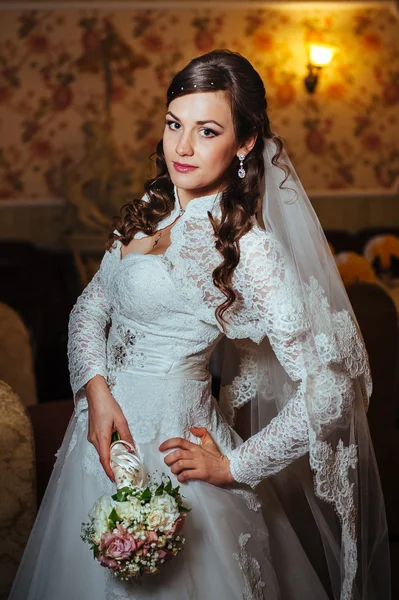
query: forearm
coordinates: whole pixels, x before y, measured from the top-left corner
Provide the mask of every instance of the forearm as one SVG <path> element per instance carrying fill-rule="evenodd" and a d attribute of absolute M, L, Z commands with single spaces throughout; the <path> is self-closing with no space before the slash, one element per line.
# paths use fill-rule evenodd
<path fill-rule="evenodd" d="M 306 407 L 301 387 L 296 395 L 279 413 L 268 425 L 237 448 L 227 453 L 230 463 L 230 468 L 232 475 L 237 482 L 248 484 L 253 488 L 262 480 L 276 473 L 307 452 L 309 448 L 308 433 L 308 426 L 306 414 Z"/>
<path fill-rule="evenodd" d="M 86 383 L 85 388 L 89 406 L 97 394 L 105 391 L 109 391 L 109 388 L 105 378 L 101 375 L 97 374 Z"/>
<path fill-rule="evenodd" d="M 97 375 L 107 378 L 106 356 L 106 327 L 110 317 L 110 308 L 106 300 L 102 289 L 100 276 L 97 274 L 78 299 L 70 315 L 68 331 L 68 355 L 72 389 L 74 396 L 92 379 Z"/>
<path fill-rule="evenodd" d="M 345 417 L 352 407 L 354 400 L 354 393 L 353 382 L 343 369 L 335 366 L 320 368 L 319 372 L 306 375 L 300 383 L 295 395 L 269 424 L 263 429 L 227 455 L 230 460 L 230 469 L 235 480 L 242 483 L 246 483 L 254 487 L 263 479 L 278 472 L 289 464 L 303 455 L 309 450 L 309 432 L 307 403 L 312 402 L 314 406 L 317 400 L 320 406 L 320 412 L 325 412 L 325 406 L 333 406 L 335 410 L 330 412 L 326 424 L 318 434 L 324 437 L 329 435 Z"/>

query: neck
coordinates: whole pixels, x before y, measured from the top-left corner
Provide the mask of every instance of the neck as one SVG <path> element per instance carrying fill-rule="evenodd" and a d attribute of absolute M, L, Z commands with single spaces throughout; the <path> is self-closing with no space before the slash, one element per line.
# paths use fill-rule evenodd
<path fill-rule="evenodd" d="M 179 201 L 181 207 L 185 210 L 190 201 L 197 198 L 201 198 L 214 195 L 224 190 L 222 184 L 217 185 L 213 184 L 214 185 L 192 190 L 188 190 L 181 188 L 176 187 L 177 192 Z"/>

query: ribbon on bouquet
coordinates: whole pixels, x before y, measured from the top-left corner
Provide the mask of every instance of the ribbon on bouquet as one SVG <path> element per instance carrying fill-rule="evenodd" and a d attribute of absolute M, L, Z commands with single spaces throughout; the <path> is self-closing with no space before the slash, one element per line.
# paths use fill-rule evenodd
<path fill-rule="evenodd" d="M 142 487 L 145 487 L 147 480 L 147 473 L 145 467 L 140 458 L 134 446 L 126 440 L 122 440 L 116 431 L 112 437 L 112 442 L 110 448 L 110 465 L 115 478 L 115 484 L 117 489 L 130 485 Z"/>

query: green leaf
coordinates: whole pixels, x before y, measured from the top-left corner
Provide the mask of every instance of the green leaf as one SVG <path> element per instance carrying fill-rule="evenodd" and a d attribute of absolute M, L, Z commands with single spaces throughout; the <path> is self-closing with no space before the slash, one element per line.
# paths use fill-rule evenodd
<path fill-rule="evenodd" d="M 140 501 L 141 500 L 147 501 L 146 502 L 150 500 L 152 496 L 150 489 L 147 487 L 142 493 L 139 497 Z"/>
<path fill-rule="evenodd" d="M 90 549 L 93 550 L 94 559 L 96 559 L 99 553 L 99 546 L 93 543 Z"/>
<path fill-rule="evenodd" d="M 155 492 L 155 495 L 158 496 L 162 495 L 164 490 L 164 482 L 162 482 L 158 487 Z"/>
<path fill-rule="evenodd" d="M 113 432 L 111 439 L 111 443 L 116 442 L 114 441 L 119 441 L 121 439 L 119 434 L 118 431 L 114 431 L 116 432 Z"/>
<path fill-rule="evenodd" d="M 108 518 L 110 523 L 112 527 L 114 527 L 117 521 L 121 521 L 121 519 L 118 514 L 114 507 L 113 508 Z"/>
<path fill-rule="evenodd" d="M 192 510 L 181 505 L 179 507 L 179 511 L 185 513 L 187 513 L 191 511 Z"/>
<path fill-rule="evenodd" d="M 169 480 L 165 487 L 165 492 L 169 494 L 171 494 L 172 490 L 172 483 L 170 478 Z"/>
<path fill-rule="evenodd" d="M 119 502 L 123 502 L 124 501 L 126 497 L 126 493 L 119 489 L 117 492 L 117 499 Z"/>
<path fill-rule="evenodd" d="M 126 486 L 122 488 L 119 488 L 113 498 L 114 499 L 120 502 L 122 502 L 126 501 L 127 496 L 131 493 L 131 488 L 127 486 Z"/>

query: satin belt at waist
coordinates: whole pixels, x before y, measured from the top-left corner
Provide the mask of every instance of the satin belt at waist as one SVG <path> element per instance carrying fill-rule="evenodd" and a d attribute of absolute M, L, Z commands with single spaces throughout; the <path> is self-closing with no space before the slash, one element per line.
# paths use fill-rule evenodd
<path fill-rule="evenodd" d="M 127 365 L 123 368 L 123 372 L 138 375 L 148 375 L 168 378 L 185 379 L 191 379 L 205 381 L 212 378 L 208 368 L 209 359 L 207 355 L 201 356 L 190 356 L 179 359 L 170 358 L 152 349 L 145 348 L 145 356 L 140 366 Z"/>

